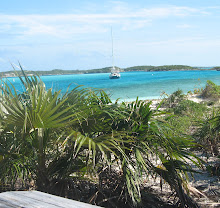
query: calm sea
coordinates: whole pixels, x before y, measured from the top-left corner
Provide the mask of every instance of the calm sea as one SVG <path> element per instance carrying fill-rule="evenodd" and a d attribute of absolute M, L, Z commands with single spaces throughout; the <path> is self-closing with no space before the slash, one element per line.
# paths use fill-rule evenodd
<path fill-rule="evenodd" d="M 220 71 L 204 70 L 206 71 L 181 71 L 147 72 L 127 72 L 121 73 L 121 79 L 109 79 L 109 74 L 105 73 L 95 74 L 69 75 L 65 75 L 43 76 L 41 78 L 45 83 L 48 88 L 53 87 L 53 89 L 60 90 L 60 88 L 64 94 L 71 83 L 70 90 L 76 86 L 75 84 L 83 85 L 87 87 L 99 88 L 105 90 L 111 97 L 113 101 L 119 98 L 123 101 L 128 101 L 135 100 L 137 96 L 141 99 L 155 99 L 160 98 L 163 92 L 170 94 L 176 90 L 181 89 L 185 93 L 192 91 L 196 88 L 200 88 L 205 86 L 207 80 L 211 80 L 220 86 Z M 16 87 L 16 89 L 21 90 L 20 83 L 18 78 L 8 78 Z"/>

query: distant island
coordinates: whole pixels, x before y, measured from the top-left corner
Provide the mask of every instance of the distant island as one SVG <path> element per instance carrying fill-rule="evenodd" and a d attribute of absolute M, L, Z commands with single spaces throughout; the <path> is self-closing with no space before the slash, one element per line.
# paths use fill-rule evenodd
<path fill-rule="evenodd" d="M 220 71 L 220 67 L 214 67 L 211 69 L 215 70 Z"/>
<path fill-rule="evenodd" d="M 173 71 L 192 70 L 220 70 L 220 67 L 214 67 L 207 69 L 207 67 L 193 67 L 185 65 L 171 65 L 155 66 L 148 65 L 144 66 L 135 66 L 126 68 L 122 68 L 116 67 L 121 72 L 141 71 L 149 72 L 154 71 Z M 25 72 L 28 76 L 35 75 L 43 76 L 48 75 L 62 75 L 79 74 L 83 74 L 102 73 L 110 73 L 112 67 L 106 67 L 104 68 L 97 69 L 83 70 L 68 70 L 56 69 L 48 71 L 35 71 L 25 70 Z M 2 77 L 15 77 L 18 75 L 13 71 L 7 71 L 5 72 L 1 72 L 0 75 Z M 16 72 L 20 75 L 21 75 L 21 72 L 20 71 Z"/>

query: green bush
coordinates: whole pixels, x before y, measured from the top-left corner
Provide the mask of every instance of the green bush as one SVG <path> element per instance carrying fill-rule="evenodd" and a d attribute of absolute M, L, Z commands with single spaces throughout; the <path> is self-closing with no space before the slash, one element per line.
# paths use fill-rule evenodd
<path fill-rule="evenodd" d="M 205 104 L 202 104 L 198 103 L 188 100 L 182 100 L 179 104 L 172 109 L 173 113 L 177 115 L 188 115 L 189 117 L 193 117 L 202 118 L 204 114 L 207 110 L 207 108 Z"/>
<path fill-rule="evenodd" d="M 177 104 L 183 100 L 184 100 L 185 96 L 186 95 L 184 95 L 182 90 L 178 89 L 178 90 L 172 93 L 169 97 L 164 99 L 163 102 L 162 107 L 171 108 L 175 107 Z"/>
<path fill-rule="evenodd" d="M 208 114 L 206 118 L 203 120 L 202 120 L 198 129 L 194 136 L 199 144 L 203 145 L 203 147 L 206 152 L 210 152 L 215 155 L 219 155 L 220 140 L 220 136 L 219 132 L 220 128 L 220 118 L 219 113 L 220 113 L 219 109 L 215 108 L 214 108 L 212 112 L 213 113 Z"/>
<path fill-rule="evenodd" d="M 192 126 L 192 123 L 191 118 L 185 115 L 180 117 L 178 116 L 174 116 L 168 120 L 168 121 L 172 127 L 176 128 L 174 129 L 176 130 L 180 133 L 184 134 L 188 134 L 191 126 Z"/>
<path fill-rule="evenodd" d="M 201 96 L 204 98 L 210 98 L 208 99 L 218 100 L 220 97 L 220 86 L 216 85 L 216 84 L 209 80 L 208 80 L 205 88 L 202 92 Z"/>

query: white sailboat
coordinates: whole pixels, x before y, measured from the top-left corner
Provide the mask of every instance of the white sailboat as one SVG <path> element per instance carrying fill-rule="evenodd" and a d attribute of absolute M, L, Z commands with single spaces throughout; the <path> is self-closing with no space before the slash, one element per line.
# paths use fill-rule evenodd
<path fill-rule="evenodd" d="M 112 30 L 111 28 L 111 32 L 112 46 L 112 63 L 111 74 L 109 76 L 110 79 L 119 79 L 120 78 L 120 74 L 118 69 L 116 69 L 114 65 L 114 61 L 113 46 L 113 39 Z"/>

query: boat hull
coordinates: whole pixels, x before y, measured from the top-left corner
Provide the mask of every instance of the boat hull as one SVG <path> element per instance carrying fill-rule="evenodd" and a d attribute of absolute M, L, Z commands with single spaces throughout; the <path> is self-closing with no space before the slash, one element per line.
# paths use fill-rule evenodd
<path fill-rule="evenodd" d="M 111 79 L 119 79 L 120 78 L 120 74 L 112 73 L 114 74 L 110 74 L 109 77 Z"/>
<path fill-rule="evenodd" d="M 119 79 L 121 77 L 115 76 L 113 76 L 108 78 L 112 79 Z"/>

